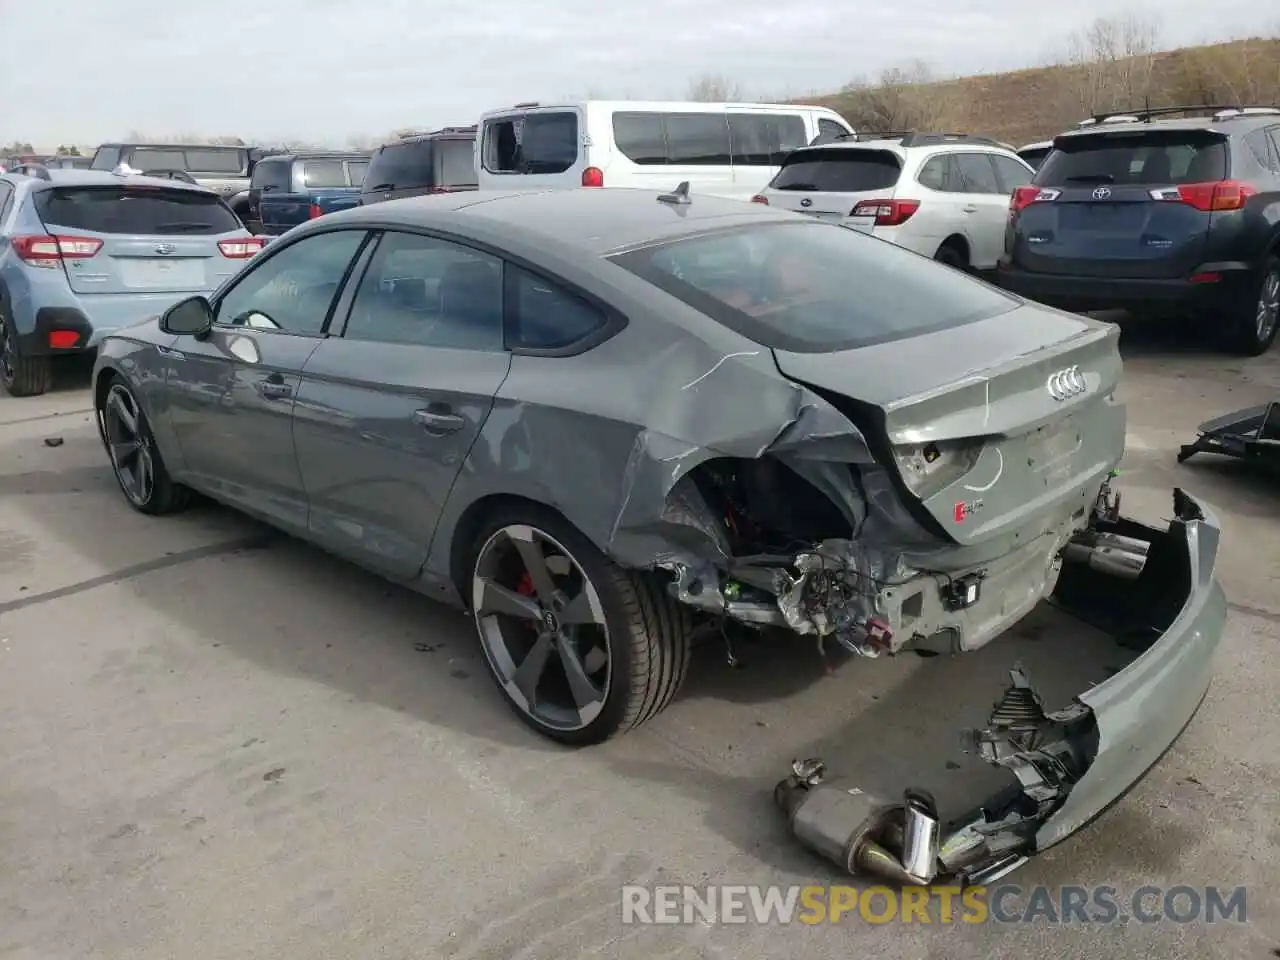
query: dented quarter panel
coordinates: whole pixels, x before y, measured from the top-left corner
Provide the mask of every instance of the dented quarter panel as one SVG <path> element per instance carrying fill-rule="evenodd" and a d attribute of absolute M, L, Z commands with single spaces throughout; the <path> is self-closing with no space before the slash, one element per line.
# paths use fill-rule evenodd
<path fill-rule="evenodd" d="M 1190 564 L 1192 590 L 1181 611 L 1160 639 L 1127 667 L 1077 698 L 1093 711 L 1099 733 L 1099 749 L 1086 775 L 1074 785 L 1063 806 L 1040 827 L 1034 841 L 1041 851 L 1063 840 L 1103 812 L 1146 774 L 1187 726 L 1206 694 L 1213 673 L 1213 659 L 1220 642 L 1227 617 L 1226 597 L 1214 573 L 1221 534 L 1219 521 L 1209 507 L 1200 502 L 1203 519 L 1187 521 L 1183 528 Z"/>

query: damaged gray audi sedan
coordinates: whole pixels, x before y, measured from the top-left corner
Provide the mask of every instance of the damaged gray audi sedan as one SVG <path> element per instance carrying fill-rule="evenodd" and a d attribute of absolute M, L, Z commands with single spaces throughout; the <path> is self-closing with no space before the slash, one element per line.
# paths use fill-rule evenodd
<path fill-rule="evenodd" d="M 943 819 L 933 798 L 916 790 L 883 801 L 825 777 L 821 762 L 800 762 L 776 793 L 800 839 L 844 865 L 922 883 L 942 874 L 987 878 L 1077 830 L 1137 781 L 1186 726 L 1207 690 L 1226 605 L 1213 573 L 1220 531 L 1209 510 L 1178 490 L 1166 530 L 1122 518 L 1111 482 L 1126 436 L 1117 328 L 1027 302 L 962 273 L 832 222 L 690 193 L 684 183 L 674 191 L 592 190 L 458 194 L 377 204 L 321 217 L 283 236 L 209 298 L 194 297 L 103 341 L 93 379 L 99 426 L 123 493 L 137 510 L 156 515 L 180 508 L 196 490 L 474 615 L 483 657 L 509 705 L 539 733 L 569 744 L 595 743 L 650 719 L 673 699 L 686 675 L 695 631 L 732 624 L 789 632 L 799 657 L 816 646 L 872 659 L 910 649 L 961 654 L 992 642 L 1049 597 L 1107 626 L 1133 656 L 1128 666 L 1051 713 L 1019 673 L 978 739 L 978 754 L 1009 782 L 967 817 Z"/>

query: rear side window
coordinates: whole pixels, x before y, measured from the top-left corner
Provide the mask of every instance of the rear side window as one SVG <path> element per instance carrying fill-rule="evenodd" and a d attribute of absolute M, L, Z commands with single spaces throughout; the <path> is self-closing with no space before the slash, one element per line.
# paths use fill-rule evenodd
<path fill-rule="evenodd" d="M 636 165 L 710 165 L 777 166 L 790 151 L 806 145 L 805 120 L 797 114 L 736 112 L 728 113 L 671 113 L 619 111 L 612 118 L 614 141 L 619 151 Z"/>
<path fill-rule="evenodd" d="M 917 178 L 918 182 L 927 188 L 942 192 L 958 193 L 964 191 L 965 184 L 954 155 L 948 154 L 941 154 L 930 157 L 922 167 Z"/>
<path fill-rule="evenodd" d="M 350 181 L 350 185 L 358 187 L 362 185 L 370 163 L 366 160 L 353 160 L 347 162 L 348 174 Z"/>
<path fill-rule="evenodd" d="M 1280 154 L 1268 134 L 1268 129 L 1260 128 L 1244 137 L 1244 141 L 1256 159 L 1260 166 L 1273 172 L 1280 172 Z"/>
<path fill-rule="evenodd" d="M 569 112 L 547 112 L 487 121 L 485 125 L 485 168 L 494 172 L 530 174 L 556 174 L 566 172 L 577 163 L 580 145 L 577 114 Z"/>
<path fill-rule="evenodd" d="M 1015 309 L 1019 302 L 996 288 L 899 247 L 835 224 L 807 222 L 759 224 L 647 247 L 610 257 L 611 261 L 764 347 L 803 352 L 826 352 L 856 348 L 960 326 Z"/>
<path fill-rule="evenodd" d="M 1060 138 L 1038 171 L 1034 181 L 1039 186 L 1062 186 L 1070 184 L 1171 185 L 1218 181 L 1227 177 L 1227 152 L 1225 138 L 1211 131 L 1191 130 L 1112 132 Z"/>
<path fill-rule="evenodd" d="M 892 188 L 897 184 L 901 171 L 901 161 L 897 155 L 889 151 L 868 149 L 841 149 L 807 150 L 790 155 L 770 185 L 771 189 L 828 192 L 860 192 Z"/>
<path fill-rule="evenodd" d="M 820 118 L 818 122 L 818 132 L 815 143 L 821 143 L 831 142 L 837 140 L 841 137 L 847 135 L 849 131 L 831 119 L 824 118 Z"/>
<path fill-rule="evenodd" d="M 1030 184 L 1034 174 L 1015 160 L 1007 156 L 991 155 L 991 160 L 995 164 L 997 176 L 1000 182 L 1001 193 L 1010 193 L 1018 187 Z"/>
<path fill-rule="evenodd" d="M 241 224 L 228 207 L 216 196 L 207 193 L 159 188 L 96 187 L 63 187 L 36 192 L 34 206 L 45 225 L 101 234 L 182 235 L 216 235 L 241 230 Z"/>
<path fill-rule="evenodd" d="M 306 186 L 310 188 L 335 188 L 347 186 L 346 171 L 342 160 L 305 160 L 303 164 L 303 179 Z"/>
<path fill-rule="evenodd" d="M 1038 169 L 1051 150 L 1050 146 L 1049 147 L 1035 148 L 1019 151 L 1019 156 L 1025 161 L 1034 169 Z"/>
<path fill-rule="evenodd" d="M 442 187 L 462 187 L 475 186 L 477 182 L 475 167 L 475 153 L 474 140 L 466 139 L 444 139 L 436 142 L 438 184 Z"/>
<path fill-rule="evenodd" d="M 283 160 L 262 160 L 255 166 L 251 178 L 251 187 L 261 190 L 282 191 L 286 192 L 291 189 L 290 168 L 290 162 Z"/>
<path fill-rule="evenodd" d="M 373 156 L 364 182 L 367 188 L 375 190 L 398 190 L 433 186 L 433 150 L 431 141 L 409 141 L 382 146 Z"/>
<path fill-rule="evenodd" d="M 206 173 L 217 173 L 235 176 L 243 174 L 247 167 L 247 151 L 238 149 L 187 149 L 183 151 L 186 161 L 185 170 Z"/>
<path fill-rule="evenodd" d="M 180 150 L 174 150 L 159 148 L 135 148 L 126 159 L 130 166 L 139 170 L 163 170 L 170 169 L 187 171 L 187 156 Z"/>

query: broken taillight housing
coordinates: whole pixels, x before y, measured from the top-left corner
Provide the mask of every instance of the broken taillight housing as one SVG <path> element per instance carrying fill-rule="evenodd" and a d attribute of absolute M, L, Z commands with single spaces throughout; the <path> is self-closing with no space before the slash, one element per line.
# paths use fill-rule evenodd
<path fill-rule="evenodd" d="M 937 441 L 921 444 L 899 446 L 894 449 L 895 459 L 905 482 L 912 492 L 923 500 L 931 497 L 962 478 L 976 465 L 984 447 L 984 442 L 978 438 L 954 441 Z"/>
<path fill-rule="evenodd" d="M 1057 199 L 1061 194 L 1062 190 L 1032 186 L 1023 186 L 1015 189 L 1012 193 L 1010 199 L 1010 213 L 1015 214 L 1020 212 L 1032 203 L 1043 202 L 1050 202 Z"/>

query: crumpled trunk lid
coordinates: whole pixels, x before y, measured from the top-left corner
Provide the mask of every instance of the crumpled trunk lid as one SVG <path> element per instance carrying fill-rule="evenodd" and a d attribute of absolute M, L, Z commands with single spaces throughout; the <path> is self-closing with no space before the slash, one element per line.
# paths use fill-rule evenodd
<path fill-rule="evenodd" d="M 1116 327 L 1028 303 L 997 316 L 926 335 L 831 353 L 798 353 L 774 350 L 780 372 L 825 394 L 882 443 L 885 458 L 934 443 L 942 451 L 953 445 L 979 452 L 968 471 L 937 488 L 912 491 L 895 459 L 904 494 L 920 503 L 947 534 L 960 544 L 978 544 L 998 537 L 1015 535 L 1023 542 L 1060 525 L 1065 516 L 1091 508 L 1093 497 L 1124 451 L 1125 408 L 1113 396 L 1122 368 Z"/>

